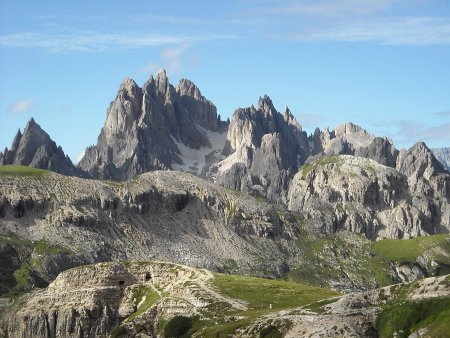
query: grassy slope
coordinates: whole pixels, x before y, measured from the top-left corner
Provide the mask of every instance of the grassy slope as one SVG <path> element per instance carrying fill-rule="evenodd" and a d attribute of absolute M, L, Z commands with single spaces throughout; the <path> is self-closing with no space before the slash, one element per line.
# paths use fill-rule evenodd
<path fill-rule="evenodd" d="M 377 321 L 377 328 L 379 337 L 393 337 L 395 332 L 397 337 L 408 337 L 411 333 L 426 328 L 426 337 L 450 337 L 450 297 L 446 297 L 423 299 L 414 301 L 407 298 L 409 293 L 420 285 L 416 282 L 408 284 L 395 286 L 391 288 L 394 298 L 382 307 L 382 311 Z M 450 288 L 450 274 L 441 282 L 446 288 Z"/>
<path fill-rule="evenodd" d="M 26 166 L 10 165 L 3 165 L 1 166 L 0 167 L 0 176 L 30 176 L 39 178 L 40 177 L 49 172 L 46 170 L 44 170 Z"/>
<path fill-rule="evenodd" d="M 329 290 L 291 282 L 241 276 L 221 274 L 215 274 L 211 283 L 220 293 L 235 299 L 243 300 L 247 303 L 248 310 L 244 311 L 233 310 L 226 304 L 216 304 L 216 308 L 211 309 L 220 315 L 214 322 L 194 322 L 191 332 L 196 331 L 199 336 L 216 337 L 225 337 L 230 334 L 234 333 L 239 329 L 247 326 L 254 320 L 263 315 L 284 309 L 300 307 L 310 304 L 314 304 L 325 299 L 331 298 L 339 295 L 339 293 Z M 280 323 L 281 326 L 289 327 L 290 323 Z M 225 320 L 227 316 L 236 320 Z M 272 309 L 269 308 L 270 304 L 272 304 Z"/>
<path fill-rule="evenodd" d="M 44 284 L 48 284 L 51 280 L 40 273 L 41 266 L 45 258 L 57 255 L 62 253 L 73 254 L 69 249 L 55 245 L 51 245 L 44 241 L 31 241 L 10 233 L 8 236 L 0 235 L 0 246 L 11 246 L 19 259 L 6 259 L 9 257 L 0 257 L 0 274 L 4 279 L 1 281 L 8 290 L 2 297 L 15 297 L 29 291 L 31 287 L 30 283 L 34 280 L 38 280 Z"/>
<path fill-rule="evenodd" d="M 420 255 L 427 253 L 427 271 L 432 271 L 431 263 L 432 259 L 442 267 L 436 272 L 441 275 L 450 273 L 447 268 L 450 264 L 450 235 L 445 234 L 404 240 L 393 240 L 389 239 L 373 242 L 355 234 L 339 233 L 315 237 L 301 236 L 297 242 L 305 262 L 300 266 L 291 270 L 285 277 L 289 280 L 314 285 L 327 286 L 328 282 L 344 276 L 343 271 L 351 275 L 356 280 L 365 281 L 374 280 L 379 287 L 395 283 L 390 274 L 390 264 L 414 264 Z M 444 251 L 447 255 L 442 254 Z"/>

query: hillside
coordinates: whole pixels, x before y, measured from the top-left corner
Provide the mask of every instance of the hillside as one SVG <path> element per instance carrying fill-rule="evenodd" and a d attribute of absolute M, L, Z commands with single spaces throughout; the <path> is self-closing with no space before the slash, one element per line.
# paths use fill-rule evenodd
<path fill-rule="evenodd" d="M 238 336 L 261 337 L 268 336 L 285 337 L 329 335 L 373 337 L 391 335 L 396 332 L 403 336 L 419 331 L 433 337 L 444 335 L 449 317 L 448 308 L 450 296 L 449 276 L 435 277 L 408 284 L 394 285 L 386 288 L 342 296 L 329 290 L 293 283 L 238 276 L 214 274 L 208 271 L 171 263 L 126 261 L 83 266 L 65 271 L 47 288 L 22 297 L 2 309 L 4 333 L 11 332 L 18 336 L 62 336 L 67 337 L 90 336 L 105 336 L 109 334 L 113 337 L 134 336 L 138 333 L 153 336 L 171 336 L 216 337 Z M 419 314 L 410 310 L 417 307 L 424 309 Z"/>
<path fill-rule="evenodd" d="M 126 259 L 133 260 L 159 259 L 223 272 L 275 278 L 286 278 L 347 292 L 442 274 L 448 272 L 450 251 L 447 235 L 426 236 L 397 242 L 406 244 L 404 250 L 409 252 L 408 259 L 403 259 L 402 250 L 395 256 L 378 249 L 383 241 L 374 242 L 354 229 L 335 229 L 331 232 L 321 231 L 316 219 L 302 213 L 271 204 L 262 199 L 249 196 L 240 192 L 224 188 L 190 174 L 170 171 L 156 171 L 138 176 L 127 182 L 85 180 L 27 167 L 2 166 L 0 170 L 0 236 L 2 248 L 6 253 L 3 274 L 8 282 L 2 293 L 18 293 L 29 290 L 31 286 L 46 286 L 59 273 L 70 267 L 87 263 Z M 348 206 L 337 206 L 332 210 L 353 215 Z M 407 244 L 420 245 L 420 249 L 411 250 Z"/>

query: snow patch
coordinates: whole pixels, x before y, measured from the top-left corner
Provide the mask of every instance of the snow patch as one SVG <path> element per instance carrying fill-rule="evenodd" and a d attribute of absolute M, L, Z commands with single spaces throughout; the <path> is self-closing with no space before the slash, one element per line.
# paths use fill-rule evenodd
<path fill-rule="evenodd" d="M 196 127 L 207 136 L 212 147 L 202 147 L 198 149 L 194 149 L 187 146 L 183 143 L 176 140 L 172 137 L 173 140 L 180 151 L 180 157 L 183 163 L 182 164 L 172 163 L 172 168 L 177 171 L 189 172 L 195 175 L 199 176 L 207 163 L 206 156 L 212 153 L 216 155 L 220 154 L 225 143 L 227 132 L 215 132 L 207 130 L 197 125 Z"/>

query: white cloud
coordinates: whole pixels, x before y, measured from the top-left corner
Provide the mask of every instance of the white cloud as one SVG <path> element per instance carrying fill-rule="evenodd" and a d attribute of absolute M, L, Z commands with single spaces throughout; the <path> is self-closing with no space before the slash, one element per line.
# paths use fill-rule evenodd
<path fill-rule="evenodd" d="M 8 112 L 10 113 L 17 114 L 23 113 L 29 111 L 35 107 L 36 103 L 33 99 L 27 98 L 28 99 L 23 99 L 12 102 L 8 108 Z"/>
<path fill-rule="evenodd" d="M 84 150 L 78 154 L 75 159 L 75 163 L 73 164 L 78 164 L 84 156 L 85 154 L 85 150 Z"/>
<path fill-rule="evenodd" d="M 168 35 L 153 33 L 148 34 L 132 33 L 101 33 L 93 31 L 80 31 L 75 33 L 49 34 L 28 32 L 0 35 L 0 46 L 9 47 L 36 48 L 44 49 L 53 52 L 84 52 L 106 50 L 117 48 L 121 49 L 180 44 L 198 41 L 231 38 L 231 36 L 209 34 L 197 35 L 182 35 L 180 34 Z"/>
<path fill-rule="evenodd" d="M 425 45 L 446 45 L 450 44 L 450 19 L 446 18 L 422 17 L 396 17 L 398 18 L 379 19 L 350 24 L 311 32 L 303 32 L 292 36 L 294 39 L 314 41 L 328 41 L 359 42 L 370 41 L 390 45 L 410 45 L 414 46 Z"/>
<path fill-rule="evenodd" d="M 183 55 L 187 50 L 189 48 L 189 44 L 183 43 L 176 46 L 168 47 L 161 50 L 159 54 L 160 62 L 158 63 L 151 61 L 140 69 L 141 73 L 148 75 L 156 72 L 161 69 L 165 69 L 168 73 L 173 74 L 178 74 L 182 73 L 183 62 L 184 58 Z M 190 64 L 198 63 L 198 59 L 189 59 Z"/>

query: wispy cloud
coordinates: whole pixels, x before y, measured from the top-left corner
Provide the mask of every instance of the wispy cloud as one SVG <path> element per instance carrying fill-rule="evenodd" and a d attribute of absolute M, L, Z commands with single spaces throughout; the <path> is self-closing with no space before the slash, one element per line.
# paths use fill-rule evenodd
<path fill-rule="evenodd" d="M 450 117 L 450 110 L 446 111 L 437 112 L 433 113 L 434 116 L 441 117 Z M 449 132 L 450 134 L 450 131 Z"/>
<path fill-rule="evenodd" d="M 448 142 L 450 146 L 450 122 L 435 125 L 431 125 L 409 120 L 394 120 L 392 121 L 384 121 L 383 125 L 372 120 L 371 125 L 377 129 L 382 135 L 386 135 L 394 139 L 397 145 L 402 146 L 406 146 L 408 147 L 419 141 L 423 141 L 431 146 L 436 143 Z"/>
<path fill-rule="evenodd" d="M 12 102 L 8 108 L 8 112 L 14 114 L 18 114 L 23 113 L 29 111 L 35 107 L 36 106 L 36 102 L 32 99 L 28 98 L 24 99 L 23 99 Z"/>
<path fill-rule="evenodd" d="M 262 12 L 295 15 L 300 14 L 315 17 L 338 17 L 358 15 L 372 14 L 389 9 L 396 4 L 400 2 L 405 2 L 402 0 L 329 0 L 315 1 L 303 0 L 298 1 L 288 0 L 279 0 L 275 1 L 266 1 L 266 7 L 257 7 L 256 11 Z"/>
<path fill-rule="evenodd" d="M 168 35 L 153 33 L 146 34 L 136 33 L 128 33 L 124 34 L 116 33 L 102 33 L 94 31 L 79 31 L 79 32 L 59 34 L 36 33 L 28 32 L 3 35 L 0 36 L 0 46 L 9 47 L 36 48 L 47 50 L 53 52 L 85 52 L 115 49 L 135 48 L 144 47 L 188 43 L 196 41 L 204 41 L 209 40 L 231 38 L 230 36 L 210 34 L 196 35 L 179 35 L 181 34 Z"/>
<path fill-rule="evenodd" d="M 297 120 L 303 128 L 315 128 L 327 122 L 327 118 L 325 116 L 317 114 L 309 113 L 304 113 L 302 114 L 297 114 L 296 116 Z"/>
<path fill-rule="evenodd" d="M 184 58 L 184 54 L 188 49 L 191 45 L 185 43 L 174 46 L 163 48 L 160 52 L 160 62 L 151 61 L 141 69 L 141 73 L 148 75 L 154 73 L 160 69 L 164 69 L 168 72 L 172 74 L 182 74 L 183 61 L 187 61 L 189 62 L 192 60 Z"/>
<path fill-rule="evenodd" d="M 327 41 L 360 42 L 367 41 L 376 42 L 389 45 L 446 45 L 450 44 L 450 19 L 446 18 L 422 17 L 402 17 L 398 18 L 379 19 L 346 25 L 332 28 L 321 31 L 303 32 L 292 36 L 293 39 L 316 41 L 320 40 Z"/>

